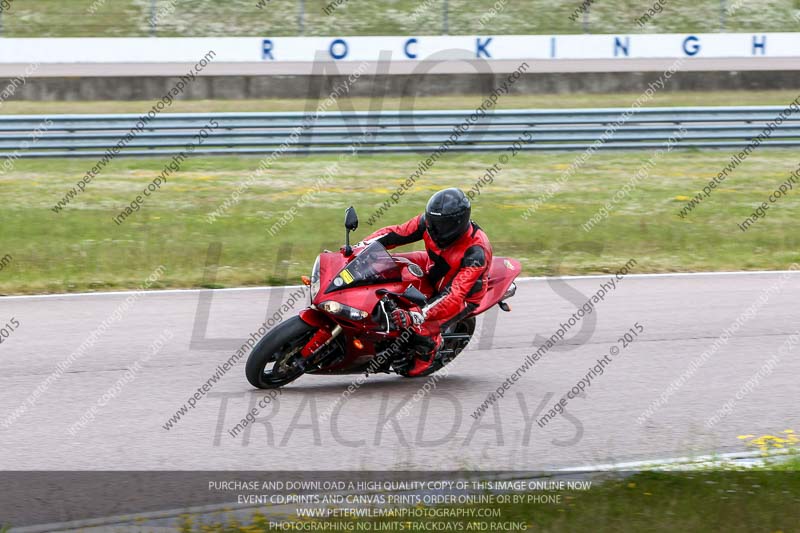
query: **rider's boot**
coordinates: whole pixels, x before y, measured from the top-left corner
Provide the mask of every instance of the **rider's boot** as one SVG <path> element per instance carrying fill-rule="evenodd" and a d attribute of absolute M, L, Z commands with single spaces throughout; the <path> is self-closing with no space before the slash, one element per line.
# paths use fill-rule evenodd
<path fill-rule="evenodd" d="M 434 337 L 419 335 L 414 339 L 413 348 L 412 368 L 406 373 L 410 377 L 417 377 L 424 376 L 432 371 L 438 350 L 443 342 L 441 334 L 437 333 Z"/>

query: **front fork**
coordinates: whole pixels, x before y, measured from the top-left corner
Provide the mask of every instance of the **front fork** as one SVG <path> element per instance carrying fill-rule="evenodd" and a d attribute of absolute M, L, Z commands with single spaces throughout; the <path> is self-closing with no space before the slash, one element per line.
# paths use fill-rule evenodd
<path fill-rule="evenodd" d="M 337 324 L 331 329 L 331 321 L 320 312 L 314 309 L 308 308 L 301 311 L 299 315 L 301 319 L 308 324 L 318 328 L 316 332 L 305 346 L 301 349 L 301 354 L 304 359 L 308 359 L 312 355 L 322 348 L 331 343 L 343 330 L 341 326 Z"/>

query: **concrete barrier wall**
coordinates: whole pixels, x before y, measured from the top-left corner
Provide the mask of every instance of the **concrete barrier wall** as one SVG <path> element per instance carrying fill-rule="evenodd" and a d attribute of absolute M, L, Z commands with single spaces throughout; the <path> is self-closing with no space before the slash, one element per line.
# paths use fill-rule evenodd
<path fill-rule="evenodd" d="M 149 100 L 161 98 L 177 81 L 178 77 L 162 76 L 115 77 L 34 77 L 15 82 L 14 91 L 3 100 L 26 100 L 41 101 L 56 100 L 79 101 L 108 100 Z M 327 96 L 335 86 L 343 84 L 347 76 L 250 75 L 246 76 L 202 76 L 188 86 L 180 99 L 233 99 L 298 98 Z M 461 74 L 399 75 L 378 76 L 363 75 L 357 83 L 350 84 L 350 95 L 360 97 L 382 94 L 393 97 L 411 96 L 488 94 L 505 79 L 505 74 Z M 660 77 L 661 72 L 593 72 L 547 73 L 523 74 L 511 88 L 511 94 L 640 92 Z M 797 71 L 783 70 L 777 71 L 680 71 L 673 75 L 665 90 L 672 91 L 762 90 L 775 89 L 800 89 L 800 76 Z M 10 87 L 14 79 L 0 79 L 0 87 Z"/>

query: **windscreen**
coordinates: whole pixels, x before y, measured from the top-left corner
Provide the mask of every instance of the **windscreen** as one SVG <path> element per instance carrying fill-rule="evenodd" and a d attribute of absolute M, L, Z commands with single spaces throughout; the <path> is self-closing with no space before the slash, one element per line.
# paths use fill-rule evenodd
<path fill-rule="evenodd" d="M 330 292 L 340 289 L 349 288 L 355 286 L 386 282 L 398 281 L 402 280 L 402 270 L 381 243 L 375 241 L 362 251 L 344 268 L 339 272 L 325 292 Z"/>

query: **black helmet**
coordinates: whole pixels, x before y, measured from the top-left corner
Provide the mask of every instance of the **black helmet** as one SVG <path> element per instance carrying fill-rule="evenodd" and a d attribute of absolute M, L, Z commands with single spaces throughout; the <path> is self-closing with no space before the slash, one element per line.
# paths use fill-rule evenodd
<path fill-rule="evenodd" d="M 428 201 L 425 212 L 426 229 L 433 240 L 439 248 L 446 248 L 455 242 L 470 228 L 471 204 L 464 192 L 457 188 L 448 188 L 435 193 Z"/>

